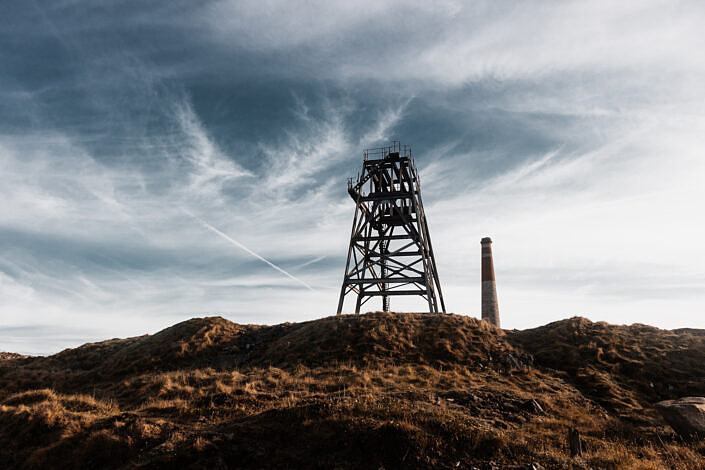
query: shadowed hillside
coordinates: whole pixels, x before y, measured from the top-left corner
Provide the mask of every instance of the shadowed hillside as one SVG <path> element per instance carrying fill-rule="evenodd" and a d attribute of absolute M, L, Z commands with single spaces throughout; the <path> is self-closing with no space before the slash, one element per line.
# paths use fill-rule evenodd
<path fill-rule="evenodd" d="M 687 329 L 668 331 L 645 325 L 617 326 L 602 322 L 594 323 L 584 318 L 576 317 L 534 329 L 510 332 L 511 342 L 532 353 L 541 365 L 567 372 L 567 378 L 587 396 L 613 411 L 622 414 L 624 418 L 640 422 L 644 406 L 650 410 L 653 402 L 675 397 L 701 395 L 705 394 L 705 335 L 703 330 Z"/>
<path fill-rule="evenodd" d="M 309 322 L 271 326 L 238 325 L 219 317 L 188 320 L 149 336 L 92 343 L 48 357 L 0 356 L 0 459 L 10 468 L 215 468 L 528 468 L 536 463 L 551 468 L 705 468 L 705 444 L 682 442 L 663 422 L 652 406 L 655 401 L 687 395 L 705 395 L 705 336 L 698 330 L 672 332 L 641 325 L 616 326 L 575 318 L 524 331 L 504 331 L 476 319 L 455 315 L 375 314 L 330 317 Z M 587 448 L 582 458 L 570 459 L 564 438 L 569 425 L 581 430 Z"/>

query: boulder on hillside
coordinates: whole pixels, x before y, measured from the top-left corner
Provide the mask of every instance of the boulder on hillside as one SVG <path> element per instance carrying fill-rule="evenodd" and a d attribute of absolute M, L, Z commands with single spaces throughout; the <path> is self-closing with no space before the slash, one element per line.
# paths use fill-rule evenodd
<path fill-rule="evenodd" d="M 667 400 L 656 403 L 656 407 L 659 411 L 665 420 L 677 433 L 683 437 L 701 437 L 705 436 L 705 397 L 684 397 L 674 400 Z"/>

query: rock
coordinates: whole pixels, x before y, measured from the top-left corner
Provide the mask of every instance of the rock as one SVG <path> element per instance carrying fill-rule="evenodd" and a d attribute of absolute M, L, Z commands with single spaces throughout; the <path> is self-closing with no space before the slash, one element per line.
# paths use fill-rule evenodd
<path fill-rule="evenodd" d="M 664 419 L 677 433 L 683 437 L 701 437 L 705 436 L 705 397 L 684 397 L 674 400 L 667 400 L 656 403 L 656 409 L 660 412 Z"/>
<path fill-rule="evenodd" d="M 528 412 L 537 414 L 539 413 L 543 413 L 544 411 L 540 404 L 534 399 L 529 399 L 521 404 L 521 409 Z"/>
<path fill-rule="evenodd" d="M 515 356 L 510 353 L 507 353 L 499 357 L 499 363 L 503 365 L 508 368 L 520 368 L 521 364 Z"/>
<path fill-rule="evenodd" d="M 502 365 L 510 369 L 520 369 L 526 367 L 532 367 L 534 362 L 534 358 L 531 354 L 523 353 L 516 355 L 509 353 L 505 353 L 497 358 L 497 362 Z"/>
<path fill-rule="evenodd" d="M 521 353 L 519 356 L 519 360 L 522 364 L 523 365 L 527 367 L 532 367 L 534 363 L 534 356 L 528 353 Z"/>

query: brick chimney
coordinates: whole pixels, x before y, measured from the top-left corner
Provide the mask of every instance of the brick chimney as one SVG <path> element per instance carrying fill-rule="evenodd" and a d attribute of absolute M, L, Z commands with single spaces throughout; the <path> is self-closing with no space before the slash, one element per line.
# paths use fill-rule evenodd
<path fill-rule="evenodd" d="M 482 319 L 487 321 L 500 328 L 500 322 L 493 262 L 491 246 L 492 242 L 488 236 L 481 240 L 482 284 L 482 298 L 481 305 Z"/>

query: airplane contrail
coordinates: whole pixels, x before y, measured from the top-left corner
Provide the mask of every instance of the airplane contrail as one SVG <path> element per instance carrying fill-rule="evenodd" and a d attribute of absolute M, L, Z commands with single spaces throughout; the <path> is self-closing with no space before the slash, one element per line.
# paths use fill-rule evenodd
<path fill-rule="evenodd" d="M 326 258 L 326 255 L 324 255 L 308 261 L 301 264 L 297 265 L 289 269 L 299 269 L 322 260 Z"/>
<path fill-rule="evenodd" d="M 268 260 L 250 249 L 244 245 L 197 216 L 184 209 L 184 212 L 200 222 L 204 227 L 215 233 L 231 243 L 245 251 L 260 260 L 264 262 L 276 270 L 306 287 L 311 291 L 316 292 L 314 288 L 304 281 L 292 275 L 283 269 Z"/>

